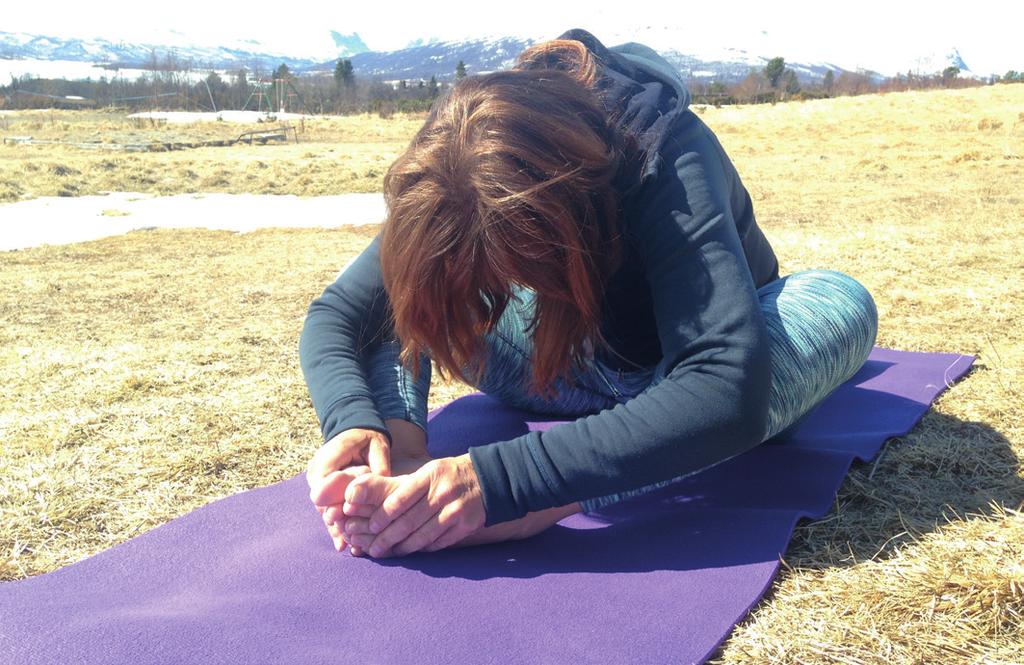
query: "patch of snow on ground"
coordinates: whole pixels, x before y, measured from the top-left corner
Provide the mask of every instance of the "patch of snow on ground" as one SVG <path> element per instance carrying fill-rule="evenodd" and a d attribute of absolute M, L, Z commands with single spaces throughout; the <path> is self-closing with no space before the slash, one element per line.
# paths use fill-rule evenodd
<path fill-rule="evenodd" d="M 88 241 L 141 229 L 162 228 L 202 228 L 246 232 L 269 227 L 320 228 L 381 223 L 387 214 L 382 194 L 351 194 L 302 198 L 292 195 L 225 194 L 219 193 L 158 196 L 147 194 L 118 192 L 105 195 L 74 197 L 45 197 L 0 205 L 0 251 L 20 249 L 50 244 L 64 244 Z"/>
<path fill-rule="evenodd" d="M 144 112 L 132 114 L 126 117 L 137 118 L 163 119 L 170 123 L 186 123 L 224 121 L 228 122 L 245 123 L 271 122 L 283 120 L 296 120 L 311 116 L 303 114 L 282 112 L 276 113 L 253 111 L 226 110 L 215 112 Z"/>

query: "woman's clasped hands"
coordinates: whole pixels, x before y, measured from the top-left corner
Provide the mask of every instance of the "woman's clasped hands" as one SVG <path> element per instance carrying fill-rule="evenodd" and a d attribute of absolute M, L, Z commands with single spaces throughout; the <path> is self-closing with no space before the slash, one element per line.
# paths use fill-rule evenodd
<path fill-rule="evenodd" d="M 346 519 L 344 530 L 352 546 L 375 557 L 410 554 L 419 551 L 434 551 L 454 545 L 482 528 L 486 518 L 481 490 L 468 454 L 431 460 L 409 475 L 389 477 L 369 473 L 361 475 L 347 486 L 343 508 Z"/>
<path fill-rule="evenodd" d="M 351 429 L 341 433 L 323 445 L 307 466 L 307 476 L 311 499 L 324 521 L 338 551 L 349 545 L 354 555 L 368 553 L 374 557 L 398 556 L 420 551 L 436 551 L 456 544 L 483 529 L 486 518 L 481 488 L 469 454 L 431 460 L 424 450 L 413 452 L 390 449 L 387 436 L 375 430 Z"/>

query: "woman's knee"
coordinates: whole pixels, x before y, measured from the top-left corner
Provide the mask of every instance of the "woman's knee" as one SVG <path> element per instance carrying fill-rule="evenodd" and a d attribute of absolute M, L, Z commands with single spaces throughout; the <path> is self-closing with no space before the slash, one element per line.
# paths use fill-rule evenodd
<path fill-rule="evenodd" d="M 878 323 L 877 307 L 869 291 L 857 279 L 837 271 L 817 269 L 794 273 L 762 287 L 758 292 L 766 316 L 770 324 L 791 328 L 800 326 L 818 328 L 820 333 L 840 337 L 866 356 L 874 344 L 877 335 Z"/>
<path fill-rule="evenodd" d="M 869 291 L 855 279 L 842 273 L 826 270 L 811 270 L 793 274 L 764 286 L 758 292 L 768 331 L 772 363 L 772 387 L 770 396 L 769 435 L 773 435 L 790 425 L 854 374 L 868 357 L 877 336 L 877 310 Z"/>

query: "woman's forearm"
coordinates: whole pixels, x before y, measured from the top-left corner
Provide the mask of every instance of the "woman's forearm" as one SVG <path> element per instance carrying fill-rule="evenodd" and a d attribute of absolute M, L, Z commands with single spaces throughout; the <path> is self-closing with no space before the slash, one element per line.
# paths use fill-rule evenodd
<path fill-rule="evenodd" d="M 310 303 L 299 339 L 299 359 L 303 374 L 326 442 L 348 429 L 360 428 L 385 432 L 380 412 L 376 408 L 372 391 L 362 364 L 363 351 L 374 346 L 374 340 L 387 338 L 390 334 L 387 323 L 387 298 L 379 265 L 379 234 L 370 244 L 323 293 Z"/>

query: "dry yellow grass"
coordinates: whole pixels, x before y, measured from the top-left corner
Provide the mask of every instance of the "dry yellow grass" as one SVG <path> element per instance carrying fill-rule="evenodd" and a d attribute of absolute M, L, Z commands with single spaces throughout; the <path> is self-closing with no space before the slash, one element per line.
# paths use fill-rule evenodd
<path fill-rule="evenodd" d="M 0 144 L 0 202 L 43 196 L 78 196 L 113 191 L 127 191 L 163 194 L 214 192 L 314 195 L 380 191 L 387 166 L 399 155 L 423 120 L 424 114 L 398 114 L 386 121 L 375 116 L 321 117 L 289 122 L 296 131 L 299 143 L 196 148 L 166 152 L 127 153 L 119 151 L 48 145 Z M 189 124 L 160 124 L 126 117 L 123 113 L 60 111 L 25 111 L 4 116 L 0 134 L 66 142 L 142 144 L 232 139 L 247 131 L 279 125 L 208 122 Z"/>
<path fill-rule="evenodd" d="M 812 267 L 834 268 L 857 276 L 874 292 L 881 315 L 880 345 L 905 349 L 978 354 L 976 370 L 942 397 L 911 435 L 889 443 L 878 463 L 853 466 L 829 517 L 799 526 L 769 595 L 734 632 L 714 661 L 722 663 L 1024 663 L 1024 502 L 1022 409 L 1024 241 L 1021 237 L 1024 172 L 1024 85 L 706 110 L 703 116 L 729 150 L 755 199 L 760 220 L 789 272 Z M 297 339 L 307 305 L 377 230 L 370 227 L 325 231 L 265 231 L 244 235 L 205 231 L 151 231 L 71 246 L 0 254 L 0 580 L 45 573 L 106 548 L 219 497 L 293 476 L 319 445 L 319 434 L 298 365 Z M 469 390 L 464 386 L 434 384 L 431 408 Z"/>

